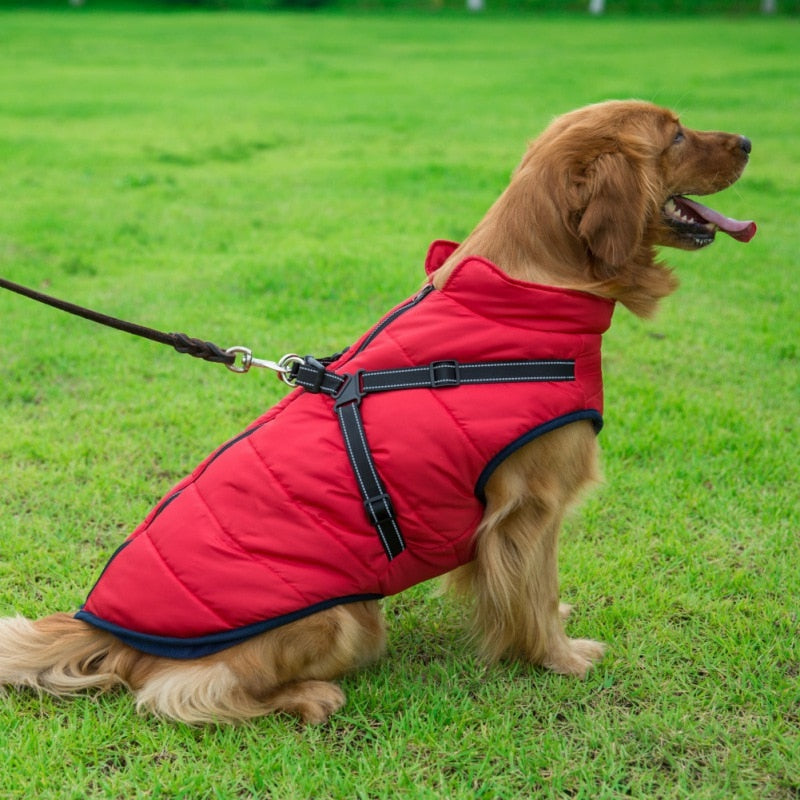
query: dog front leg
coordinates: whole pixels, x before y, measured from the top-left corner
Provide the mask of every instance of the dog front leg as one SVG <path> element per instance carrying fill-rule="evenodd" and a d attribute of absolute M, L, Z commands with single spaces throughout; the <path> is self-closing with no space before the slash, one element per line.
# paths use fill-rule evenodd
<path fill-rule="evenodd" d="M 451 576 L 456 591 L 467 592 L 473 597 L 473 632 L 484 655 L 490 660 L 513 656 L 563 674 L 583 676 L 604 653 L 604 645 L 591 640 L 569 639 L 564 632 L 563 621 L 571 607 L 560 604 L 557 568 L 558 536 L 564 514 L 584 486 L 597 477 L 595 435 L 588 424 L 577 423 L 543 436 L 516 453 L 499 466 L 486 487 L 487 511 L 476 535 L 475 560 Z"/>

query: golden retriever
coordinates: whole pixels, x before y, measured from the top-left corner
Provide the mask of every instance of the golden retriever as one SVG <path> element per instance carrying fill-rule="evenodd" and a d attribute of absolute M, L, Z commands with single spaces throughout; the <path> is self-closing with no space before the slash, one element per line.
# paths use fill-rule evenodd
<path fill-rule="evenodd" d="M 744 242 L 753 236 L 755 224 L 730 219 L 682 195 L 715 193 L 736 182 L 748 161 L 750 141 L 741 135 L 688 130 L 671 111 L 640 101 L 612 101 L 583 108 L 556 119 L 530 146 L 507 188 L 472 232 L 430 280 L 438 289 L 466 255 L 488 259 L 514 279 L 587 292 L 617 301 L 639 316 L 650 316 L 660 299 L 676 289 L 676 278 L 656 257 L 656 245 L 694 250 L 711 243 L 719 229 Z M 377 600 L 332 607 L 256 636 L 220 652 L 193 660 L 175 660 L 138 652 L 111 635 L 67 614 L 56 614 L 33 622 L 18 616 L 0 620 L 0 685 L 29 686 L 59 695 L 122 684 L 135 694 L 138 706 L 164 716 L 190 722 L 243 720 L 272 712 L 287 712 L 313 723 L 323 722 L 345 702 L 335 678 L 378 658 L 384 647 L 384 627 Z M 566 637 L 563 622 L 570 608 L 559 603 L 557 540 L 562 517 L 584 488 L 597 479 L 595 430 L 583 419 L 540 436 L 504 460 L 487 481 L 485 513 L 474 537 L 474 559 L 449 576 L 450 587 L 471 598 L 473 632 L 486 659 L 517 658 L 568 675 L 583 676 L 605 651 L 602 643 Z"/>

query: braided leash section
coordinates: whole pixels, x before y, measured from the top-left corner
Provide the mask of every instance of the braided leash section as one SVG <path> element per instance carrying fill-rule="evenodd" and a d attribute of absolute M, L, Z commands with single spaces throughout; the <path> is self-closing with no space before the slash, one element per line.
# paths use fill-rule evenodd
<path fill-rule="evenodd" d="M 183 333 L 168 333 L 114 317 L 46 295 L 34 290 L 0 278 L 0 287 L 66 312 L 115 329 L 173 347 L 179 354 L 186 354 L 213 363 L 222 363 L 230 370 L 237 373 L 247 373 L 251 367 L 263 367 L 277 372 L 280 379 L 291 387 L 295 386 L 293 376 L 304 360 L 295 354 L 286 354 L 277 362 L 253 357 L 250 348 L 239 346 L 223 349 L 214 343 L 193 337 Z M 344 351 L 324 360 L 324 364 L 332 363 L 342 355 Z"/>
<path fill-rule="evenodd" d="M 235 360 L 235 355 L 227 352 L 215 344 L 210 342 L 191 337 L 183 333 L 170 333 L 169 335 L 172 340 L 172 345 L 178 353 L 185 354 L 214 363 L 223 363 L 227 365 L 233 364 Z"/>
<path fill-rule="evenodd" d="M 190 355 L 214 363 L 222 363 L 230 366 L 234 364 L 236 356 L 224 350 L 213 343 L 195 338 L 182 333 L 167 333 L 117 318 L 49 296 L 24 286 L 0 278 L 0 287 L 66 312 L 103 325 L 156 342 L 173 346 L 178 353 Z"/>

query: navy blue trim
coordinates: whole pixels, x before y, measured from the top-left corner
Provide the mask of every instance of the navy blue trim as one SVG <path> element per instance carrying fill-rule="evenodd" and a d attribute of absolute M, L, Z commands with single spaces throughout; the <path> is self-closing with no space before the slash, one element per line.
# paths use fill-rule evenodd
<path fill-rule="evenodd" d="M 230 448 L 251 435 L 265 423 L 262 423 L 250 429 L 244 431 L 225 443 L 210 455 L 202 471 L 195 476 L 191 483 L 195 482 L 217 458 Z M 171 503 L 183 492 L 186 487 L 184 487 L 165 498 L 153 513 L 148 525 L 152 523 L 167 507 Z"/>
<path fill-rule="evenodd" d="M 383 320 L 376 324 L 358 348 L 349 356 L 348 361 L 353 357 L 363 351 L 380 333 L 400 316 L 417 305 L 434 290 L 433 284 L 426 284 L 415 297 L 388 314 Z"/>
<path fill-rule="evenodd" d="M 114 560 L 132 541 L 130 537 L 122 542 L 122 544 L 115 550 L 107 561 L 100 574 L 94 583 L 91 589 L 87 595 L 87 599 L 97 586 Z"/>
<path fill-rule="evenodd" d="M 486 504 L 485 489 L 487 482 L 496 468 L 515 451 L 542 435 L 556 429 L 580 420 L 588 420 L 592 422 L 596 433 L 599 433 L 603 426 L 602 416 L 597 410 L 588 409 L 583 411 L 573 412 L 549 421 L 538 426 L 512 442 L 491 459 L 480 475 L 475 487 L 474 494 L 484 505 Z"/>
<path fill-rule="evenodd" d="M 337 605 L 356 602 L 381 599 L 383 595 L 373 594 L 345 596 L 324 601 L 291 613 L 238 628 L 198 637 L 172 637 L 141 633 L 120 626 L 103 619 L 81 608 L 74 616 L 79 619 L 114 635 L 126 644 L 144 653 L 168 658 L 181 659 L 198 658 L 215 653 L 240 643 L 256 635 Z"/>

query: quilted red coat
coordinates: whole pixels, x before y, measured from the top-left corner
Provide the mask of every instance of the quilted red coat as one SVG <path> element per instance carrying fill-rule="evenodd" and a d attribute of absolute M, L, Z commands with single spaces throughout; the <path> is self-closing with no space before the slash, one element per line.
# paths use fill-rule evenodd
<path fill-rule="evenodd" d="M 613 303 L 595 296 L 512 280 L 483 258 L 466 258 L 441 289 L 423 292 L 397 307 L 328 368 L 333 371 L 382 370 L 453 359 L 464 362 L 524 359 L 574 359 L 574 381 L 462 385 L 438 391 L 422 388 L 365 396 L 360 409 L 372 456 L 393 503 L 405 541 L 405 550 L 390 560 L 366 514 L 329 397 L 299 388 L 199 464 L 193 473 L 174 487 L 114 554 L 77 616 L 143 651 L 178 658 L 201 656 L 230 646 L 263 631 L 337 604 L 386 596 L 446 572 L 472 559 L 474 533 L 484 511 L 483 489 L 492 472 L 511 452 L 540 434 L 582 418 L 602 426 L 601 335 L 610 325 Z M 429 251 L 426 269 L 430 274 L 454 249 L 453 243 L 436 242 Z"/>

